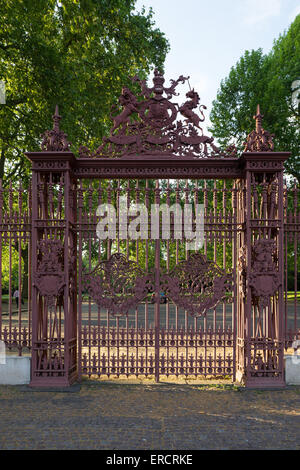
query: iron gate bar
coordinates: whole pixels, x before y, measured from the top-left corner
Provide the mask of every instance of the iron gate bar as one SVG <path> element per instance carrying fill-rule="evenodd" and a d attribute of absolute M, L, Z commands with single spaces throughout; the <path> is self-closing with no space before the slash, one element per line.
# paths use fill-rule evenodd
<path fill-rule="evenodd" d="M 156 349 L 155 362 L 156 380 L 159 380 L 159 362 L 158 364 L 159 358 L 159 332 L 158 327 L 156 327 L 155 339 Z M 159 305 L 156 300 L 156 324 L 157 326 L 159 316 Z M 207 362 L 208 366 L 208 370 L 210 370 L 212 366 L 209 366 L 211 359 L 207 357 L 205 360 L 205 364 Z M 265 166 L 266 166 L 264 162 L 262 170 L 263 174 L 266 170 Z M 256 154 L 255 160 L 254 160 L 256 165 L 258 157 Z M 282 162 L 283 156 L 283 155 L 278 155 Z M 250 354 L 250 352 L 249 347 L 250 343 L 248 343 L 248 354 Z M 265 160 L 262 160 L 262 156 L 260 153 L 260 162 Z M 194 172 L 193 171 L 191 177 L 195 178 Z M 41 167 L 39 164 L 39 172 L 41 171 Z M 108 335 L 110 334 L 110 330 L 108 330 Z M 245 157 L 249 158 L 249 154 Z M 58 170 L 54 168 L 54 172 Z M 187 174 L 187 178 L 191 175 Z M 177 362 L 179 359 L 177 354 L 177 356 Z M 61 161 L 60 163 L 60 169 L 61 167 Z M 42 381 L 38 381 L 39 384 Z M 274 380 L 270 382 L 274 383 Z M 41 161 L 41 154 L 40 156 L 39 155 Z M 170 166 L 170 162 L 168 162 L 169 164 Z M 156 164 L 156 166 L 160 166 L 158 165 Z M 185 174 L 186 176 L 186 171 Z M 118 176 L 119 178 L 119 173 Z M 158 295 L 157 298 L 158 300 Z M 205 351 L 206 353 L 206 348 Z M 34 350 L 33 353 L 34 355 Z"/>

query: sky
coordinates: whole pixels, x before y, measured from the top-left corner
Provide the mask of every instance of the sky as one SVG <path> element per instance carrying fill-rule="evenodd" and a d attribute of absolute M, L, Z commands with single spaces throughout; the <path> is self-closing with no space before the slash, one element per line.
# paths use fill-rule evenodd
<path fill-rule="evenodd" d="M 156 26 L 165 34 L 170 43 L 171 49 L 166 58 L 165 69 L 166 87 L 171 78 L 176 79 L 181 75 L 190 76 L 190 84 L 198 93 L 201 99 L 200 104 L 207 105 L 206 118 L 206 125 L 209 125 L 209 115 L 212 105 L 212 101 L 216 96 L 221 80 L 227 77 L 229 72 L 246 50 L 262 48 L 264 53 L 268 53 L 272 47 L 274 40 L 287 30 L 292 22 L 300 11 L 300 0 L 137 0 L 136 8 L 139 12 L 144 5 L 147 13 L 152 6 Z M 188 84 L 177 86 L 181 93 L 178 99 L 179 103 L 184 102 L 185 94 L 188 90 Z"/>

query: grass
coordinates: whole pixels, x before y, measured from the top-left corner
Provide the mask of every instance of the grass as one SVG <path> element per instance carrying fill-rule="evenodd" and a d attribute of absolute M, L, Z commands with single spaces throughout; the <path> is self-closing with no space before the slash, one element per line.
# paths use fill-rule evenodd
<path fill-rule="evenodd" d="M 290 301 L 294 301 L 295 299 L 295 298 L 300 301 L 300 291 L 296 292 L 292 291 L 288 291 L 287 294 L 287 300 Z"/>

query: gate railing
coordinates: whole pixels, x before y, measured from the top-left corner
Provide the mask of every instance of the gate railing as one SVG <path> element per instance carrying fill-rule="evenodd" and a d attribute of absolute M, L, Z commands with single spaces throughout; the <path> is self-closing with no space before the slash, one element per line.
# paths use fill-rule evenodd
<path fill-rule="evenodd" d="M 0 340 L 4 341 L 8 352 L 20 355 L 30 352 L 31 344 L 32 320 L 31 316 L 32 312 L 31 303 L 31 187 L 25 190 L 19 183 L 16 187 L 11 183 L 4 188 L 0 179 L 0 267 L 1 271 L 0 288 Z"/>
<path fill-rule="evenodd" d="M 256 127 L 246 138 L 243 152 L 239 157 L 234 144 L 222 150 L 215 145 L 214 138 L 204 135 L 200 124 L 205 120 L 198 93 L 190 88 L 182 105 L 171 102 L 177 86 L 184 85 L 188 78 L 181 76 L 167 87 L 160 71 L 155 69 L 152 88 L 135 76 L 132 80 L 141 91 L 135 96 L 128 87 L 124 87 L 118 102 L 122 110 L 113 120 L 113 127 L 95 151 L 83 146 L 79 148 L 77 158 L 70 150 L 70 143 L 59 125 L 58 106 L 53 117 L 53 128 L 43 134 L 42 151 L 25 153 L 32 165 L 31 190 L 0 186 L 0 261 L 1 268 L 0 338 L 12 352 L 22 353 L 31 348 L 31 386 L 68 386 L 84 373 L 89 374 L 153 372 L 157 381 L 162 373 L 180 375 L 224 375 L 227 371 L 248 387 L 284 387 L 284 352 L 299 335 L 298 282 L 299 252 L 299 187 L 283 184 L 284 163 L 290 152 L 274 152 L 273 135 L 263 129 L 259 104 L 255 115 Z M 97 220 L 95 205 L 101 201 L 110 204 L 114 195 L 124 191 L 134 204 L 150 197 L 156 202 L 198 203 L 204 198 L 205 248 L 191 255 L 185 239 L 175 240 L 175 257 L 171 257 L 170 244 L 160 236 L 152 237 L 143 254 L 139 242 L 131 245 L 127 234 L 123 245 L 116 237 L 95 245 Z M 230 339 L 226 339 L 228 290 L 231 281 L 232 299 Z M 153 325 L 149 324 L 149 294 L 153 296 Z M 171 304 L 175 305 L 175 326 L 169 324 Z M 186 181 L 186 187 L 171 187 L 168 182 Z M 133 339 L 129 322 L 129 305 L 133 311 Z M 140 306 L 144 309 L 145 323 L 140 325 Z M 136 181 L 157 181 L 151 188 Z M 160 306 L 161 296 L 166 298 L 166 311 Z M 202 180 L 215 180 L 209 189 Z M 182 313 L 183 329 L 178 323 L 180 309 Z M 213 311 L 211 329 L 209 323 L 209 311 Z M 117 181 L 128 182 L 127 189 Z M 218 318 L 220 304 L 223 321 Z M 146 340 L 146 349 L 139 349 Z"/>
<path fill-rule="evenodd" d="M 292 346 L 292 342 L 296 339 L 300 339 L 300 188 L 296 181 L 289 183 L 285 182 L 284 189 L 284 319 L 285 347 L 286 349 Z"/>

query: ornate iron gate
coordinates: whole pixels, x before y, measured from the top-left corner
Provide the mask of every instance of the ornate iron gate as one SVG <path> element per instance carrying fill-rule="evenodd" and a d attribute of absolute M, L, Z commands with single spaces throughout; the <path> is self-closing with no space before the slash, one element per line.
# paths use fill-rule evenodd
<path fill-rule="evenodd" d="M 284 345 L 283 304 L 284 273 L 283 266 L 283 163 L 289 154 L 273 152 L 272 137 L 262 128 L 259 107 L 256 116 L 256 129 L 248 136 L 243 154 L 238 158 L 234 145 L 223 151 L 216 147 L 212 137 L 205 136 L 200 126 L 204 118 L 200 106 L 200 116 L 193 111 L 199 104 L 199 95 L 193 90 L 188 91 L 186 102 L 180 106 L 170 101 L 177 86 L 188 79 L 182 76 L 167 89 L 162 74 L 155 70 L 152 89 L 135 77 L 142 91 L 138 97 L 125 87 L 119 100 L 122 110 L 116 117 L 110 134 L 94 153 L 81 146 L 78 159 L 70 151 L 66 135 L 59 128 L 60 117 L 56 108 L 53 130 L 45 132 L 41 153 L 26 153 L 32 163 L 33 179 L 32 222 L 32 385 L 69 385 L 81 375 L 114 376 L 154 376 L 158 382 L 160 376 L 226 376 L 243 381 L 248 386 L 284 386 L 283 349 Z M 204 246 L 191 249 L 190 242 L 197 223 L 196 204 L 204 206 Z M 149 233 L 150 206 L 164 204 L 163 218 L 155 236 Z M 188 231 L 183 230 L 185 209 L 189 204 L 192 215 Z M 99 224 L 104 218 L 113 235 L 105 239 Z M 137 217 L 134 213 L 143 202 L 146 215 Z M 169 236 L 163 236 L 169 216 L 171 210 Z M 133 225 L 137 239 L 127 232 Z M 121 196 L 124 209 L 120 211 Z M 185 121 L 176 120 L 181 115 Z"/>
<path fill-rule="evenodd" d="M 236 251 L 237 233 L 236 211 L 231 208 L 236 206 L 236 188 L 227 189 L 225 182 L 221 190 L 217 189 L 216 182 L 185 180 L 145 180 L 103 180 L 97 188 L 93 188 L 90 182 L 80 186 L 78 206 L 79 286 L 83 285 L 83 290 L 79 291 L 78 315 L 79 335 L 79 373 L 102 376 L 155 376 L 156 380 L 161 376 L 235 376 L 235 306 L 233 288 L 232 252 Z M 188 249 L 188 241 L 183 233 L 178 233 L 181 225 L 183 214 L 179 215 L 176 230 L 176 215 L 172 210 L 172 202 L 203 203 L 206 233 L 203 250 L 194 252 Z M 147 214 L 144 227 L 140 227 L 139 234 L 145 236 L 134 241 L 125 235 L 122 240 L 121 214 L 117 203 L 123 196 L 126 200 L 129 214 L 125 224 L 125 234 L 132 221 L 133 204 L 145 203 Z M 117 231 L 114 239 L 98 240 L 96 233 L 97 226 L 96 207 L 104 201 L 111 203 L 117 208 L 116 213 Z M 159 234 L 159 239 L 152 239 L 149 232 L 151 201 L 163 206 L 165 219 L 170 213 L 170 229 L 169 238 L 163 239 L 164 232 Z M 219 212 L 218 201 L 222 205 Z"/>

